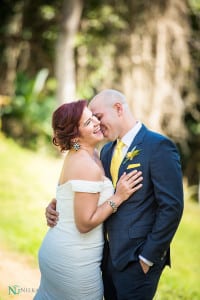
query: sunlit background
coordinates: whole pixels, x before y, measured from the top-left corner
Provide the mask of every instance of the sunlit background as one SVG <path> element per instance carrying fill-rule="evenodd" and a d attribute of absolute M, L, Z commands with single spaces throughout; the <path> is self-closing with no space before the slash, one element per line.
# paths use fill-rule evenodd
<path fill-rule="evenodd" d="M 166 268 L 160 282 L 155 300 L 200 300 L 199 278 L 200 272 L 200 121 L 200 0 L 157 0 L 153 1 L 141 0 L 44 0 L 2 0 L 0 6 L 0 175 L 0 300 L 17 299 L 32 299 L 40 280 L 37 263 L 37 253 L 42 239 L 47 229 L 44 213 L 46 206 L 53 196 L 63 158 L 51 144 L 51 116 L 54 109 L 62 103 L 84 98 L 89 100 L 98 92 L 105 88 L 114 88 L 125 94 L 134 116 L 150 128 L 166 135 L 173 139 L 179 149 L 182 161 L 185 199 L 185 209 L 182 221 L 172 245 L 172 269 Z"/>

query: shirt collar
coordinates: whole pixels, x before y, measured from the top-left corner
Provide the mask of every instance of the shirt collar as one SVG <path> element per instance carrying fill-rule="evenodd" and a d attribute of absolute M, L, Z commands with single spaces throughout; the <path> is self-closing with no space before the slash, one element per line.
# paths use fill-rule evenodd
<path fill-rule="evenodd" d="M 127 132 L 122 138 L 123 139 L 121 139 L 126 146 L 128 148 L 129 148 L 131 144 L 133 141 L 133 140 L 139 131 L 141 129 L 142 125 L 140 121 L 137 121 L 137 122 L 132 129 Z"/>

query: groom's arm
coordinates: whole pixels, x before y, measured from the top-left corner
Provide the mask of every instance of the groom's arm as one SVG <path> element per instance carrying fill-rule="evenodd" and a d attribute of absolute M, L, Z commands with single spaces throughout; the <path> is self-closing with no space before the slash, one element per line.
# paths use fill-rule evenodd
<path fill-rule="evenodd" d="M 154 190 L 155 200 L 158 206 L 155 222 L 151 232 L 147 237 L 147 239 L 143 247 L 142 253 L 140 255 L 152 262 L 155 263 L 164 259 L 181 219 L 183 211 L 183 193 L 182 174 L 179 154 L 174 144 L 169 139 L 163 139 L 158 145 L 152 154 L 151 159 L 151 176 L 154 186 Z"/>
<path fill-rule="evenodd" d="M 59 215 L 59 214 L 56 210 L 56 199 L 52 199 L 52 200 L 48 205 L 46 208 L 45 213 L 46 218 L 47 222 L 47 225 L 50 227 L 54 227 L 57 223 Z"/>

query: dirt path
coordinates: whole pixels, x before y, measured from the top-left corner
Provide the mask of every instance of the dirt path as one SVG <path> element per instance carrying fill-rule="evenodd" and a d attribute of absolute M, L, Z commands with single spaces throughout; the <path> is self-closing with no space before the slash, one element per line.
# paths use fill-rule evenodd
<path fill-rule="evenodd" d="M 16 253 L 10 252 L 4 249 L 0 249 L 0 300 L 9 300 L 13 299 L 18 300 L 32 300 L 39 284 L 40 278 L 40 273 L 38 269 L 31 266 L 30 262 L 25 258 L 21 255 Z"/>

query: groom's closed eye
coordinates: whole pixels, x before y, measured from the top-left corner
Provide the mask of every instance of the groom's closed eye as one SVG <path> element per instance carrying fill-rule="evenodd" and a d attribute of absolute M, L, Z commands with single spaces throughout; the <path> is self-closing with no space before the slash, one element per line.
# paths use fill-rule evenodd
<path fill-rule="evenodd" d="M 98 114 L 93 114 L 93 116 L 94 116 L 100 121 L 101 121 L 102 115 Z"/>

